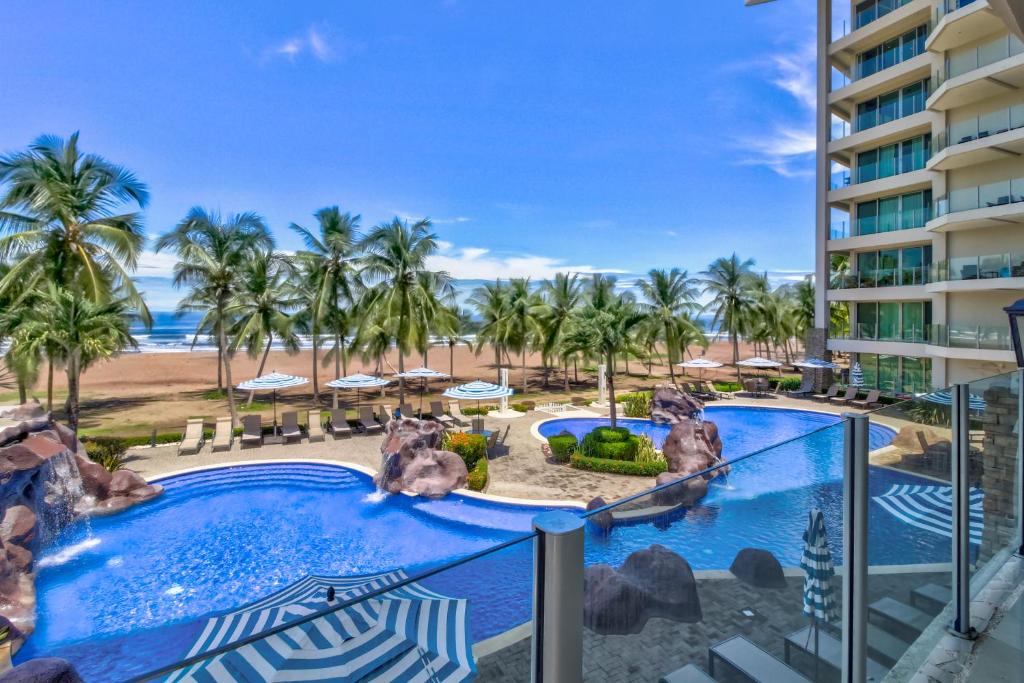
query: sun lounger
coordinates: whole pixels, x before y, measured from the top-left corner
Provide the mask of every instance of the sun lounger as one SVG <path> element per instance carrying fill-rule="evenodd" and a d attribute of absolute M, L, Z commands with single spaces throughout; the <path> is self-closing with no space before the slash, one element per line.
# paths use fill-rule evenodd
<path fill-rule="evenodd" d="M 415 418 L 416 414 L 411 405 L 407 404 L 401 404 L 399 410 L 401 417 L 405 419 L 410 418 Z"/>
<path fill-rule="evenodd" d="M 770 681 L 774 683 L 810 683 L 807 678 L 753 643 L 741 635 L 736 635 L 709 648 L 708 669 L 712 678 L 716 678 L 716 662 L 723 663 L 751 681 Z"/>
<path fill-rule="evenodd" d="M 489 436 L 486 443 L 486 453 L 488 458 L 492 458 L 496 454 L 496 450 L 499 436 L 499 430 L 494 430 Z"/>
<path fill-rule="evenodd" d="M 444 411 L 441 401 L 432 401 L 430 404 L 432 418 L 437 421 L 440 422 L 447 427 L 451 427 L 455 426 L 455 422 L 453 418 L 447 415 Z"/>
<path fill-rule="evenodd" d="M 187 420 L 186 427 L 183 437 L 178 449 L 178 455 L 189 455 L 198 453 L 203 444 L 203 422 L 202 418 L 192 418 Z"/>
<path fill-rule="evenodd" d="M 847 388 L 847 389 L 843 396 L 829 398 L 829 403 L 837 405 L 846 405 L 855 400 L 859 390 L 856 386 L 852 386 Z"/>
<path fill-rule="evenodd" d="M 884 597 L 869 605 L 868 609 L 869 619 L 891 633 L 912 643 L 933 621 L 933 616 L 890 597 Z"/>
<path fill-rule="evenodd" d="M 233 439 L 233 431 L 230 417 L 222 417 L 217 419 L 215 431 L 212 446 L 212 451 L 215 452 L 230 450 Z"/>
<path fill-rule="evenodd" d="M 346 418 L 346 410 L 341 408 L 331 410 L 330 434 L 335 438 L 344 438 L 352 436 L 352 430 L 349 425 Z"/>
<path fill-rule="evenodd" d="M 393 418 L 393 408 L 389 405 L 384 405 L 378 406 L 377 414 L 378 416 L 378 420 L 385 429 Z"/>
<path fill-rule="evenodd" d="M 811 397 L 817 401 L 821 401 L 826 402 L 838 395 L 840 388 L 839 384 L 834 384 L 830 386 L 826 393 L 822 394 L 815 394 Z"/>
<path fill-rule="evenodd" d="M 450 401 L 448 405 L 449 407 L 449 413 L 456 425 L 460 427 L 465 427 L 470 425 L 471 423 L 470 419 L 462 413 L 458 402 L 454 401 Z"/>
<path fill-rule="evenodd" d="M 713 399 L 720 399 L 728 397 L 730 396 L 717 391 L 712 384 L 706 381 L 698 381 L 695 386 L 704 394 Z"/>
<path fill-rule="evenodd" d="M 242 420 L 243 429 L 241 439 L 242 447 L 253 446 L 261 446 L 263 442 L 262 431 L 262 418 L 258 415 L 245 415 Z"/>
<path fill-rule="evenodd" d="M 321 419 L 321 411 L 318 409 L 310 409 L 307 413 L 307 430 L 310 442 L 321 442 L 325 441 L 325 435 Z"/>
<path fill-rule="evenodd" d="M 362 406 L 360 409 L 359 424 L 364 430 L 366 434 L 376 433 L 382 431 L 383 427 L 374 418 L 372 408 L 369 406 Z"/>
<path fill-rule="evenodd" d="M 866 399 L 860 400 L 855 400 L 848 402 L 851 406 L 862 409 L 870 409 L 879 407 L 882 405 L 879 401 L 880 395 L 880 390 L 874 389 L 869 391 Z"/>
<path fill-rule="evenodd" d="M 281 435 L 285 443 L 295 440 L 301 440 L 302 433 L 298 423 L 298 411 L 289 411 L 282 413 L 282 426 Z"/>
<path fill-rule="evenodd" d="M 805 397 L 813 392 L 813 377 L 805 377 L 802 381 L 799 389 L 794 391 L 787 391 L 787 396 L 795 398 L 800 398 Z"/>
<path fill-rule="evenodd" d="M 784 657 L 786 665 L 792 665 L 792 655 L 794 651 L 803 653 L 807 661 L 811 662 L 805 670 L 815 670 L 814 661 L 816 655 L 822 667 L 831 670 L 838 677 L 842 655 L 842 645 L 840 640 L 827 631 L 819 627 L 816 637 L 812 626 L 808 626 L 786 636 L 784 644 Z M 868 681 L 882 681 L 888 672 L 888 667 L 868 657 L 867 662 Z M 815 642 L 817 646 L 817 654 L 815 654 Z"/>
<path fill-rule="evenodd" d="M 952 595 L 950 587 L 939 584 L 931 583 L 912 589 L 910 596 L 911 606 L 933 615 L 938 614 L 950 602 Z"/>
<path fill-rule="evenodd" d="M 659 683 L 717 683 L 709 675 L 692 663 L 684 666 L 671 673 L 666 675 L 659 679 Z"/>

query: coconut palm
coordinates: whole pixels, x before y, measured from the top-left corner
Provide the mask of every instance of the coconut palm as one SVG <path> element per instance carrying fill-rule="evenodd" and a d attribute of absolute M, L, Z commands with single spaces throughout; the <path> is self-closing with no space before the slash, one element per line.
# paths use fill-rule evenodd
<path fill-rule="evenodd" d="M 569 391 L 568 354 L 562 352 L 561 343 L 567 324 L 582 298 L 582 287 L 577 274 L 558 273 L 553 280 L 547 280 L 542 284 L 541 291 L 543 298 L 543 305 L 538 315 L 541 328 L 541 348 L 545 358 L 550 358 L 554 355 L 559 355 L 563 366 L 564 390 Z"/>
<path fill-rule="evenodd" d="M 0 199 L 0 259 L 10 260 L 11 268 L 0 282 L 0 291 L 16 286 L 23 289 L 35 289 L 38 283 L 51 283 L 75 289 L 97 303 L 122 297 L 140 316 L 147 325 L 151 323 L 149 312 L 131 277 L 145 241 L 140 211 L 148 202 L 148 190 L 131 172 L 97 155 L 81 153 L 76 132 L 66 140 L 55 136 L 41 136 L 24 151 L 0 157 L 0 186 L 5 185 L 7 190 Z"/>
<path fill-rule="evenodd" d="M 730 257 L 720 257 L 710 264 L 708 270 L 702 272 L 699 281 L 703 287 L 702 293 L 711 297 L 708 306 L 714 310 L 713 325 L 716 329 L 726 331 L 732 345 L 733 365 L 739 361 L 739 338 L 749 328 L 749 314 L 754 302 L 753 291 L 753 275 L 751 269 L 755 262 L 751 259 L 741 260 L 734 252 Z"/>
<path fill-rule="evenodd" d="M 424 327 L 425 311 L 441 308 L 451 300 L 454 294 L 449 275 L 442 271 L 433 272 L 428 269 L 427 260 L 437 249 L 437 238 L 430 230 L 430 222 L 424 219 L 410 225 L 396 217 L 390 222 L 381 224 L 372 229 L 361 243 L 364 254 L 362 259 L 363 273 L 369 288 L 366 294 L 366 309 L 377 308 L 382 320 L 378 330 L 385 330 L 397 346 L 399 374 L 404 372 L 404 356 L 414 350 L 423 348 L 424 339 L 429 336 L 429 329 Z M 399 378 L 399 402 L 404 404 L 404 379 Z"/>
<path fill-rule="evenodd" d="M 527 393 L 528 383 L 526 367 L 526 358 L 528 350 L 541 335 L 542 329 L 537 316 L 542 312 L 543 302 L 538 293 L 532 290 L 528 278 L 514 278 L 509 281 L 507 308 L 504 321 L 506 343 L 510 350 L 520 354 L 523 393 Z"/>
<path fill-rule="evenodd" d="M 234 322 L 232 326 L 230 352 L 234 353 L 243 346 L 251 359 L 261 356 L 256 376 L 262 376 L 270 350 L 276 338 L 287 352 L 296 353 L 300 347 L 293 320 L 289 313 L 298 307 L 299 303 L 287 281 L 294 273 L 291 263 L 282 255 L 268 250 L 255 252 L 244 265 L 239 275 L 238 284 L 226 310 L 227 317 Z M 255 392 L 250 392 L 246 405 L 251 404 Z"/>
<path fill-rule="evenodd" d="M 137 345 L 129 332 L 132 316 L 127 299 L 116 299 L 100 302 L 51 283 L 35 301 L 30 313 L 17 327 L 13 336 L 13 344 L 20 354 L 37 355 L 54 347 L 58 348 L 67 376 L 68 394 L 65 404 L 65 411 L 70 429 L 77 434 L 80 411 L 80 381 L 82 373 L 97 361 L 110 358 Z"/>
<path fill-rule="evenodd" d="M 793 285 L 791 291 L 794 302 L 793 316 L 797 335 L 802 338 L 806 337 L 806 332 L 814 327 L 815 313 L 815 290 L 813 280 L 809 277 Z"/>
<path fill-rule="evenodd" d="M 686 271 L 675 268 L 667 272 L 662 269 L 651 269 L 646 280 L 639 280 L 636 285 L 645 301 L 639 307 L 650 319 L 655 328 L 659 328 L 666 346 L 671 380 L 675 385 L 674 365 L 676 358 L 676 352 L 680 347 L 681 327 L 692 327 L 692 321 L 684 316 L 698 307 L 696 301 L 698 290 L 695 279 L 689 278 Z"/>
<path fill-rule="evenodd" d="M 472 348 L 472 343 L 468 335 L 473 326 L 471 315 L 469 311 L 454 304 L 449 307 L 448 319 L 451 325 L 441 334 L 449 348 L 449 364 L 450 368 L 449 375 L 453 384 L 455 379 L 454 366 L 454 350 L 457 345 L 464 344 Z"/>
<path fill-rule="evenodd" d="M 239 287 L 239 279 L 247 264 L 259 253 L 273 248 L 273 242 L 268 229 L 262 218 L 253 213 L 236 214 L 223 218 L 217 213 L 195 206 L 178 225 L 157 240 L 155 247 L 158 252 L 167 249 L 174 251 L 178 260 L 174 267 L 173 283 L 175 287 L 188 286 L 192 289 L 179 305 L 179 311 L 192 310 L 205 310 L 202 324 L 213 328 L 222 357 L 230 415 L 233 426 L 238 423 L 230 361 L 230 349 L 227 336 L 229 324 L 229 306 Z"/>
<path fill-rule="evenodd" d="M 496 372 L 500 383 L 500 374 L 507 335 L 505 327 L 508 315 L 509 298 L 507 288 L 500 279 L 492 283 L 487 283 L 475 289 L 467 301 L 476 311 L 481 323 L 476 336 L 477 347 L 475 351 L 478 356 L 485 344 L 490 344 L 494 353 Z"/>

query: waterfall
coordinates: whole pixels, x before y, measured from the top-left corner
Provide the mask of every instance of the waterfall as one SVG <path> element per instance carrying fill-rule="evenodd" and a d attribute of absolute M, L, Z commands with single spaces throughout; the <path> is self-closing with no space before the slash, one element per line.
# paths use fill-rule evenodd
<path fill-rule="evenodd" d="M 40 468 L 35 481 L 36 487 L 34 491 L 40 547 L 45 547 L 66 527 L 74 521 L 78 507 L 86 498 L 80 473 L 73 453 L 68 450 L 64 450 L 47 459 Z"/>
<path fill-rule="evenodd" d="M 366 497 L 367 502 L 381 502 L 388 494 L 388 486 L 398 475 L 397 460 L 400 454 L 396 452 L 382 455 L 381 465 L 377 479 L 376 491 Z"/>

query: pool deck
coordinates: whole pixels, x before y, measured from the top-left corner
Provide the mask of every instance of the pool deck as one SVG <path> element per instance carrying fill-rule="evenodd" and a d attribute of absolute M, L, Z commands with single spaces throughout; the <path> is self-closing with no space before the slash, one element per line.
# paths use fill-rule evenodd
<path fill-rule="evenodd" d="M 491 496 L 521 500 L 566 501 L 585 503 L 600 495 L 608 502 L 643 491 L 654 485 L 654 478 L 607 474 L 577 470 L 548 460 L 541 451 L 541 443 L 533 433 L 533 424 L 561 416 L 532 411 L 523 417 L 514 419 L 487 418 L 487 428 L 509 430 L 505 447 L 490 463 L 490 481 L 485 493 Z M 351 438 L 334 440 L 330 436 L 322 443 L 299 442 L 287 445 L 271 445 L 242 449 L 236 440 L 231 450 L 213 453 L 208 442 L 197 455 L 177 456 L 177 445 L 138 448 L 130 450 L 127 465 L 149 479 L 187 470 L 232 464 L 301 459 L 353 465 L 365 471 L 376 472 L 380 462 L 380 437 L 358 435 Z M 715 402 L 709 405 L 786 408 L 817 411 L 836 415 L 849 412 L 848 408 L 806 400 L 773 396 L 759 399 L 738 397 Z M 607 415 L 607 408 L 588 407 L 594 414 Z"/>

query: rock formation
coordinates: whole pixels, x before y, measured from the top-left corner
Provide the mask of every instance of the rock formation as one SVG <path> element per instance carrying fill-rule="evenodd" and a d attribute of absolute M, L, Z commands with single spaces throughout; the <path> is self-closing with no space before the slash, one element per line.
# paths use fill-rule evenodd
<path fill-rule="evenodd" d="M 592 565 L 584 568 L 584 625 L 601 635 L 639 633 L 651 617 L 662 617 L 681 622 L 695 623 L 702 619 L 702 612 L 694 575 L 688 562 L 679 555 L 660 545 L 653 544 L 649 548 L 632 553 L 618 570 L 606 564 Z"/>
<path fill-rule="evenodd" d="M 786 588 L 786 582 L 782 567 L 778 560 L 770 551 L 754 548 L 743 548 L 737 554 L 729 570 L 739 579 L 756 587 L 771 588 Z"/>
<path fill-rule="evenodd" d="M 615 523 L 611 511 L 602 511 L 587 517 L 588 521 L 605 531 L 609 530 Z M 586 508 L 587 512 L 605 507 L 608 504 L 603 497 L 597 496 L 587 503 Z"/>
<path fill-rule="evenodd" d="M 682 421 L 689 420 L 700 415 L 704 407 L 703 402 L 670 384 L 666 383 L 657 387 L 652 395 L 650 411 L 652 421 L 658 424 L 675 424 Z"/>
<path fill-rule="evenodd" d="M 722 445 L 717 432 L 717 428 L 713 423 L 707 422 L 700 423 L 694 420 L 685 420 L 675 424 L 666 438 L 662 450 L 668 464 L 668 472 L 685 475 L 701 471 L 724 462 L 721 456 Z M 728 474 L 728 466 L 719 471 L 724 474 Z M 710 439 L 709 434 L 714 436 L 714 440 Z"/>
<path fill-rule="evenodd" d="M 463 459 L 454 452 L 438 450 L 444 426 L 433 420 L 397 419 L 389 423 L 381 448 L 382 462 L 380 470 L 374 479 L 378 487 L 392 493 L 406 491 L 428 497 L 441 497 L 456 489 L 466 486 L 468 472 Z"/>
<path fill-rule="evenodd" d="M 111 474 L 87 457 L 84 447 L 68 428 L 53 421 L 38 403 L 30 403 L 0 412 L 0 614 L 15 624 L 20 632 L 12 638 L 15 650 L 21 645 L 22 634 L 31 632 L 34 622 L 35 593 L 32 573 L 35 554 L 78 515 L 120 510 L 159 495 L 163 487 L 148 484 L 135 472 L 124 470 Z"/>
<path fill-rule="evenodd" d="M 71 663 L 65 660 L 57 658 L 35 658 L 12 668 L 0 676 L 0 683 L 83 683 L 83 681 Z"/>

